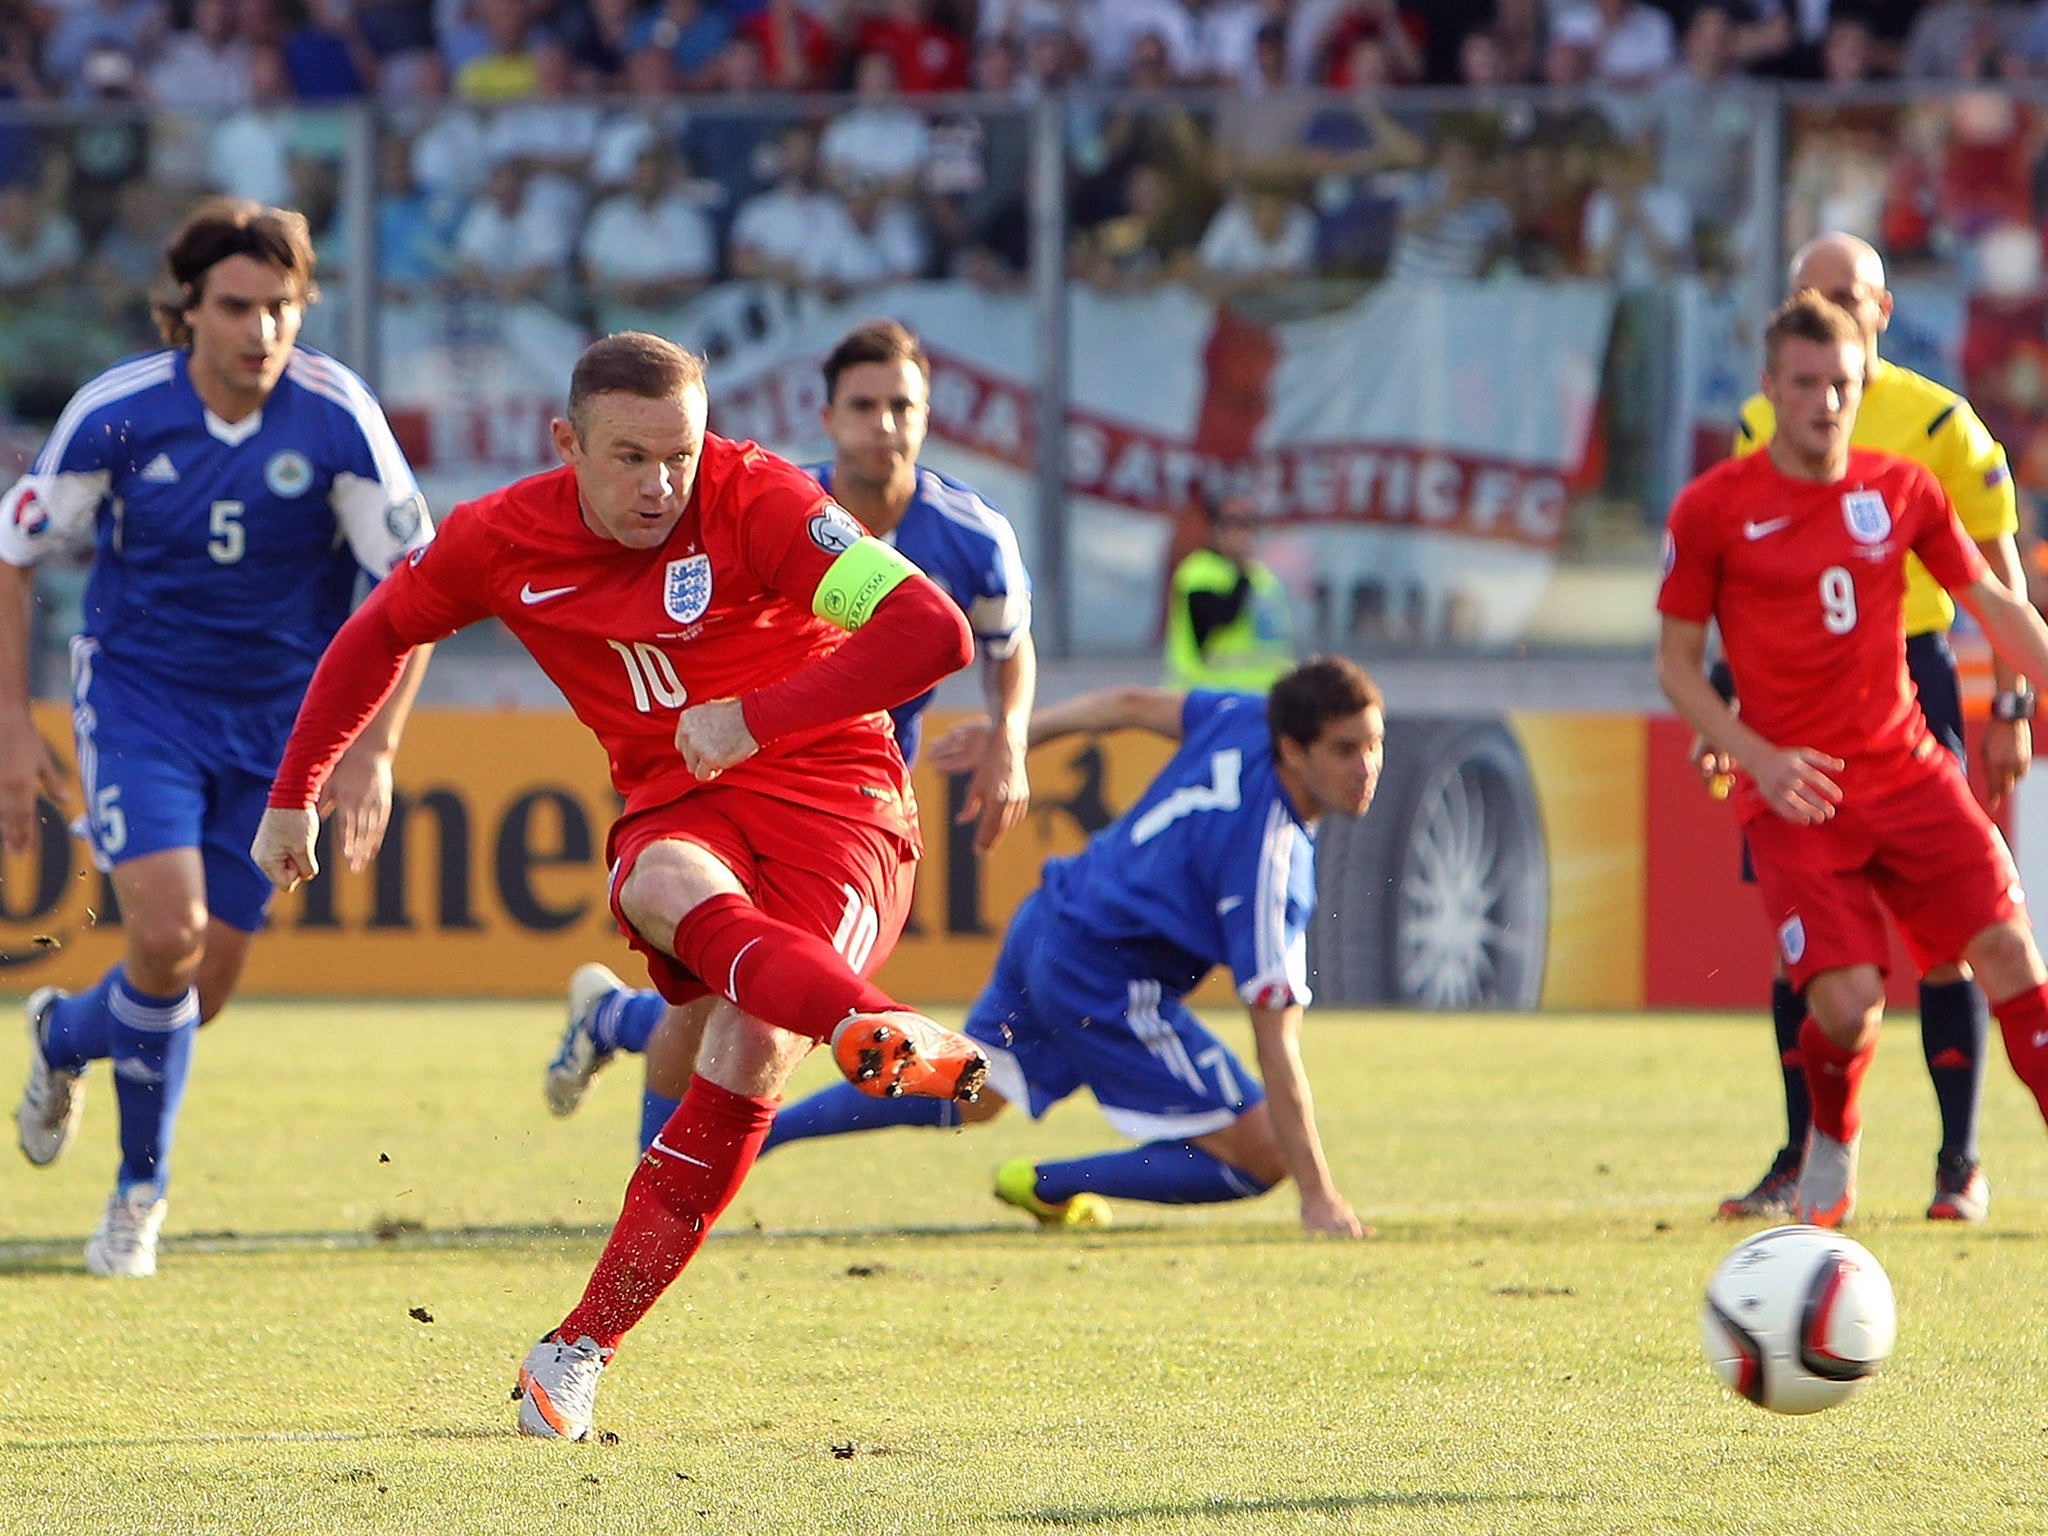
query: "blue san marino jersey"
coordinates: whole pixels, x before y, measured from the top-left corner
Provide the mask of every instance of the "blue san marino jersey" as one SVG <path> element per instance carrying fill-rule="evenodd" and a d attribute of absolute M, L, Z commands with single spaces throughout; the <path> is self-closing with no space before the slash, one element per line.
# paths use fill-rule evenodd
<path fill-rule="evenodd" d="M 980 650 L 999 659 L 1012 655 L 1029 630 L 1031 588 L 1015 534 L 1008 520 L 968 487 L 936 471 L 920 467 L 916 472 L 916 488 L 897 528 L 882 537 L 947 592 L 966 615 Z M 914 762 L 920 744 L 922 715 L 933 695 L 928 692 L 890 711 L 905 762 Z M 829 493 L 832 465 L 807 465 L 807 470 Z"/>
<path fill-rule="evenodd" d="M 92 533 L 93 564 L 84 598 L 83 632 L 110 661 L 185 691 L 249 698 L 302 692 L 322 652 L 351 609 L 360 569 L 379 579 L 433 532 L 412 472 L 370 390 L 346 367 L 317 352 L 297 347 L 262 410 L 232 425 L 208 412 L 192 386 L 184 350 L 166 350 L 123 361 L 86 383 L 71 400 L 29 473 L 0 498 L 0 560 L 26 567 Z"/>
<path fill-rule="evenodd" d="M 1216 964 L 1228 965 L 1242 1001 L 1271 1009 L 1309 1002 L 1305 935 L 1315 896 L 1313 833 L 1290 803 L 1277 778 L 1262 698 L 1246 694 L 1190 692 L 1182 709 L 1183 743 L 1136 804 L 1074 856 L 1047 861 L 1042 888 L 1059 914 L 1068 967 L 1109 981 L 1154 980 L 1170 994 L 1186 994 Z"/>

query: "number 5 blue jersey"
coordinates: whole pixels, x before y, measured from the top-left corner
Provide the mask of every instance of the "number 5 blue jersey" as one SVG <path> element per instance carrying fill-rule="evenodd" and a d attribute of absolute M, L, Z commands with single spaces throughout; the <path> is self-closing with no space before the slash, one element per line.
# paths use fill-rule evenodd
<path fill-rule="evenodd" d="M 1183 743 L 1137 803 L 1077 855 L 1047 862 L 1042 886 L 1060 917 L 1063 968 L 1108 980 L 1155 980 L 1170 994 L 1186 994 L 1215 963 L 1229 966 L 1240 998 L 1249 1005 L 1277 1008 L 1309 1002 L 1305 934 L 1315 897 L 1313 834 L 1280 788 L 1261 697 L 1197 691 L 1188 694 L 1182 713 Z"/>
<path fill-rule="evenodd" d="M 92 527 L 95 557 L 84 600 L 83 632 L 109 661 L 178 690 L 237 699 L 302 694 L 320 655 L 352 607 L 359 568 L 378 579 L 433 534 L 416 482 L 373 395 L 351 371 L 318 352 L 296 347 L 262 410 L 232 425 L 208 412 L 191 384 L 186 352 L 172 349 L 126 360 L 87 382 L 70 401 L 30 472 L 0 499 L 0 560 L 30 566 Z"/>

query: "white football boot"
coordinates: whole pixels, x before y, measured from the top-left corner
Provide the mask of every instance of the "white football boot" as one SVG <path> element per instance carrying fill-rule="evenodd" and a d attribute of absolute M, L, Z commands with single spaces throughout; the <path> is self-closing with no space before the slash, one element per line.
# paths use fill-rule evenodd
<path fill-rule="evenodd" d="M 615 1052 L 600 1049 L 593 1032 L 597 1007 L 607 998 L 625 988 L 620 978 L 606 966 L 593 963 L 580 966 L 571 976 L 567 991 L 567 1023 L 556 1054 L 547 1066 L 544 1077 L 544 1096 L 552 1115 L 565 1118 L 576 1111 L 596 1074 L 610 1062 Z"/>
<path fill-rule="evenodd" d="M 594 1396 L 602 1370 L 614 1354 L 586 1335 L 569 1344 L 550 1336 L 537 1343 L 523 1361 L 513 1395 L 519 1402 L 518 1426 L 523 1433 L 536 1437 L 583 1441 L 593 1433 Z"/>
<path fill-rule="evenodd" d="M 17 1110 L 18 1143 L 25 1157 L 35 1166 L 47 1166 L 61 1156 L 75 1134 L 84 1107 L 81 1074 L 56 1070 L 49 1065 L 44 1048 L 46 1018 L 52 1005 L 67 994 L 54 987 L 42 987 L 31 994 L 26 1003 L 27 1028 L 30 1044 L 28 1077 Z"/>
<path fill-rule="evenodd" d="M 142 1278 L 155 1274 L 158 1236 L 167 1212 L 167 1201 L 155 1185 L 139 1185 L 125 1195 L 117 1189 L 108 1199 L 98 1225 L 84 1248 L 86 1267 L 96 1275 L 120 1278 Z"/>

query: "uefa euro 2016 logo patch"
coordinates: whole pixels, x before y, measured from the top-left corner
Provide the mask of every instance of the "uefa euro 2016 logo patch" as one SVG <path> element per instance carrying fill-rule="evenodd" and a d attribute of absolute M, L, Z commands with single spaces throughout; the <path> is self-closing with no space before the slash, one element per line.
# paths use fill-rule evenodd
<path fill-rule="evenodd" d="M 679 623 L 693 623 L 705 613 L 712 595 L 713 581 L 709 556 L 702 553 L 668 562 L 665 572 L 663 603 L 665 612 Z"/>
<path fill-rule="evenodd" d="M 295 498 L 304 494 L 313 482 L 313 469 L 307 457 L 296 450 L 284 449 L 273 455 L 267 462 L 264 472 L 265 483 L 271 492 L 281 498 Z"/>
<path fill-rule="evenodd" d="M 1842 501 L 1845 523 L 1852 537 L 1860 543 L 1875 544 L 1883 542 L 1892 530 L 1893 521 L 1880 491 L 1856 491 L 1844 494 Z"/>

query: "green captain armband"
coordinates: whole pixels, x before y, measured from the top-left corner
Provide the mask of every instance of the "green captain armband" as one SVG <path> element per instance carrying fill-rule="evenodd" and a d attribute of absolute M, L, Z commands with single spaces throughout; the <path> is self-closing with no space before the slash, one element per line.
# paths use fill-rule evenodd
<path fill-rule="evenodd" d="M 891 546 L 871 536 L 864 536 L 840 553 L 817 586 L 812 605 L 814 614 L 849 633 L 863 626 L 883 598 L 906 579 L 920 572 L 916 565 Z"/>

